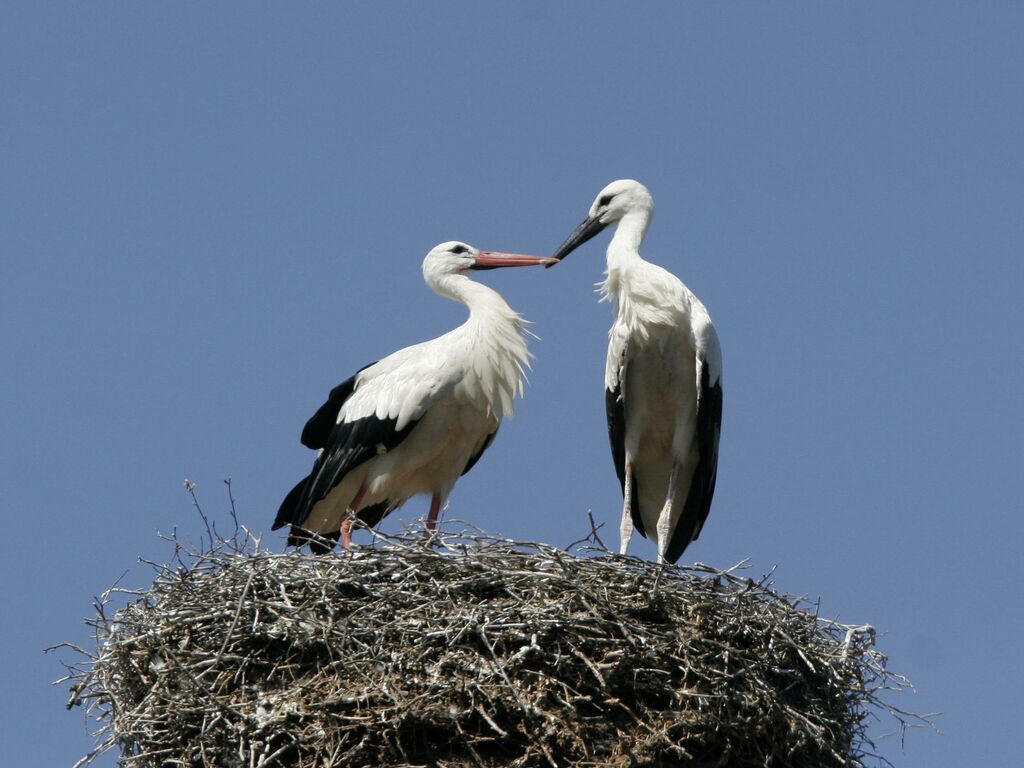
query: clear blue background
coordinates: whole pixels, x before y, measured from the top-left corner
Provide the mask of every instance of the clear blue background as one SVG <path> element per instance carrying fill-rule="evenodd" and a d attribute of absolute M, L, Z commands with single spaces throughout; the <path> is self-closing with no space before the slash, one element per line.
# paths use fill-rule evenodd
<path fill-rule="evenodd" d="M 577 223 L 605 182 L 631 176 L 649 185 L 658 209 L 643 252 L 681 276 L 710 307 L 725 354 L 725 417 L 718 491 L 705 533 L 685 557 L 724 567 L 749 557 L 753 576 L 776 566 L 779 588 L 822 599 L 823 613 L 880 628 L 880 646 L 920 690 L 894 702 L 920 712 L 942 711 L 940 730 L 884 740 L 881 753 L 900 766 L 1013 765 L 1019 758 L 1022 494 L 1024 88 L 1024 12 L 1019 4 L 890 3 L 822 4 L 546 3 L 147 4 L 7 3 L 0 14 L 0 311 L 2 315 L 3 628 L 5 765 L 69 765 L 92 745 L 81 711 L 64 712 L 59 660 L 41 649 L 60 640 L 87 642 L 91 600 L 127 570 L 126 584 L 143 586 L 150 574 L 137 557 L 165 560 L 170 551 L 155 532 L 202 530 L 181 481 L 191 477 L 208 512 L 225 519 L 225 477 L 232 477 L 242 520 L 279 548 L 269 526 L 282 494 L 308 469 L 312 454 L 297 443 L 301 426 L 333 385 L 367 362 L 461 323 L 465 312 L 422 285 L 420 259 L 436 242 L 456 238 L 487 248 L 549 253 Z M 565 544 L 585 534 L 591 509 L 614 545 L 620 500 L 605 437 L 602 377 L 609 309 L 592 292 L 603 270 L 604 235 L 557 268 L 484 274 L 534 324 L 536 361 L 525 399 L 482 463 L 455 488 L 448 514 L 508 536 Z M 387 522 L 391 529 L 426 512 L 418 498 Z M 651 557 L 652 545 L 636 537 L 633 552 Z"/>

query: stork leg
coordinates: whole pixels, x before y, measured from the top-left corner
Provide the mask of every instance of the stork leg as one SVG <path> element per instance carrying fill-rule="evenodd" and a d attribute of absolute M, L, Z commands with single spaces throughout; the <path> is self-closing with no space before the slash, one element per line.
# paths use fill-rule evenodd
<path fill-rule="evenodd" d="M 659 563 L 664 563 L 671 532 L 672 510 L 679 468 L 679 462 L 673 462 L 665 503 L 659 517 L 656 528 L 657 532 L 658 558 Z"/>
<path fill-rule="evenodd" d="M 628 547 L 634 528 L 632 517 L 632 503 L 633 469 L 632 463 L 627 461 L 625 466 L 624 498 L 620 531 L 620 555 L 626 555 Z"/>
<path fill-rule="evenodd" d="M 431 500 L 431 504 L 426 525 L 428 539 L 433 537 L 435 530 L 437 521 L 441 506 L 442 499 L 440 493 L 434 493 Z"/>
<path fill-rule="evenodd" d="M 358 490 L 355 496 L 347 507 L 340 526 L 340 532 L 342 544 L 345 551 L 351 550 L 351 532 L 355 516 L 362 501 L 367 491 L 367 487 L 364 483 Z"/>

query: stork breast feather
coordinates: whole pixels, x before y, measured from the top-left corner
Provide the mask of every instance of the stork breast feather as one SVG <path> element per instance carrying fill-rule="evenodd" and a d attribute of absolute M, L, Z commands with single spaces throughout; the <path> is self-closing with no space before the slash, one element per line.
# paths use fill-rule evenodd
<path fill-rule="evenodd" d="M 480 392 L 486 401 L 493 404 L 500 400 L 504 406 L 504 398 L 501 397 L 497 366 L 500 365 L 500 361 L 489 355 L 484 351 L 474 362 L 474 371 L 476 375 Z"/>

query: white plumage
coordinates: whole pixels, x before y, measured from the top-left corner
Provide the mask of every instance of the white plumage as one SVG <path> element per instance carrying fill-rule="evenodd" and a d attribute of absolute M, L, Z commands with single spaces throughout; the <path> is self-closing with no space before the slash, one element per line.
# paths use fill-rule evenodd
<path fill-rule="evenodd" d="M 330 549 L 340 534 L 347 548 L 353 515 L 370 527 L 415 494 L 426 493 L 432 497 L 427 525 L 432 530 L 440 508 L 460 476 L 470 469 L 491 442 L 503 417 L 512 413 L 514 396 L 522 394 L 524 371 L 530 359 L 524 335 L 524 321 L 495 290 L 470 280 L 466 273 L 476 270 L 555 263 L 549 258 L 481 251 L 455 240 L 434 247 L 422 262 L 425 281 L 436 293 L 467 305 L 470 315 L 463 324 L 442 336 L 398 351 L 366 367 L 334 389 L 326 402 L 307 424 L 302 435 L 303 444 L 319 450 L 312 472 L 295 486 L 282 503 L 273 527 L 292 525 L 289 544 L 309 543 L 315 552 Z"/>
<path fill-rule="evenodd" d="M 602 298 L 613 303 L 615 317 L 611 328 L 605 376 L 607 417 L 613 457 L 623 491 L 620 553 L 625 554 L 634 526 L 642 535 L 655 534 L 660 560 L 675 562 L 691 541 L 697 539 L 708 513 L 715 488 L 722 404 L 722 357 L 716 332 L 705 306 L 678 278 L 663 268 L 644 260 L 638 253 L 653 211 L 653 201 L 645 186 L 631 179 L 611 183 L 598 194 L 587 216 L 554 255 L 559 260 L 611 224 L 618 224 L 607 250 L 607 273 L 601 288 Z"/>

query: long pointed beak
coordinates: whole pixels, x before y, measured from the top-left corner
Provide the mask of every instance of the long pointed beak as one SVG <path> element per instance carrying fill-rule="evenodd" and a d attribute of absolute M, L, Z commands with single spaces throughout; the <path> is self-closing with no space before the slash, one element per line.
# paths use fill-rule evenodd
<path fill-rule="evenodd" d="M 558 262 L 550 257 L 540 257 L 531 255 L 486 251 L 479 251 L 472 269 L 476 271 L 508 267 L 533 266 L 541 265 L 548 266 Z"/>
<path fill-rule="evenodd" d="M 553 255 L 554 263 L 558 263 L 574 250 L 594 237 L 607 227 L 608 223 L 602 223 L 598 217 L 592 218 L 588 216 L 572 233 L 562 244 Z"/>

